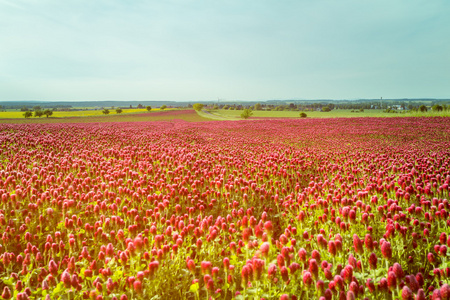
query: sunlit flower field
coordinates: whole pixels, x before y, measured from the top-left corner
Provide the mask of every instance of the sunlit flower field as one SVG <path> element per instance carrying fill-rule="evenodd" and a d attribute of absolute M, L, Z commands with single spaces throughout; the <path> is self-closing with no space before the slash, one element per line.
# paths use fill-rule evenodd
<path fill-rule="evenodd" d="M 51 124 L 0 124 L 0 234 L 0 292 L 3 299 L 367 299 L 449 299 L 450 255 L 449 185 L 450 181 L 450 118 L 406 118 L 312 119 L 190 123 L 182 121 L 165 122 Z"/>

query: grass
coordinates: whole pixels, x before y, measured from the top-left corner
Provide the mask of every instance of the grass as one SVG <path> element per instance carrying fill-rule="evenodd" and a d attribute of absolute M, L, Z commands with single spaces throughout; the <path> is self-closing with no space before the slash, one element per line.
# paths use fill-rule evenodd
<path fill-rule="evenodd" d="M 380 109 L 374 109 L 366 110 L 362 112 L 349 110 L 342 110 L 333 110 L 329 112 L 309 111 L 305 111 L 308 118 L 340 118 L 363 117 L 421 117 L 428 116 L 433 117 L 435 116 L 450 117 L 450 111 L 436 112 L 429 111 L 425 113 L 417 112 L 387 113 Z M 234 120 L 241 119 L 240 116 L 243 110 L 226 110 L 220 109 L 218 110 L 209 110 L 209 113 L 203 113 L 202 116 L 214 119 Z M 253 114 L 251 118 L 299 118 L 300 111 L 253 111 Z"/>
<path fill-rule="evenodd" d="M 212 120 L 237 120 L 242 118 L 240 118 L 240 114 L 237 116 L 229 116 L 225 114 L 217 113 L 217 111 L 215 110 L 200 110 L 202 111 L 197 111 L 197 114 L 202 117 L 205 118 Z"/>
<path fill-rule="evenodd" d="M 415 117 L 424 117 L 431 116 L 436 117 L 434 116 L 445 117 L 450 117 L 450 111 L 443 111 L 439 112 L 430 111 L 426 112 L 412 112 L 407 114 L 407 115 Z"/>
<path fill-rule="evenodd" d="M 108 115 L 86 115 L 78 116 L 68 115 L 65 117 L 60 117 L 52 116 L 48 118 L 44 116 L 40 118 L 33 117 L 26 120 L 23 116 L 20 118 L 0 119 L 0 123 L 16 123 L 20 124 L 37 123 L 86 123 L 109 122 L 137 122 L 160 121 L 182 120 L 190 122 L 197 122 L 210 121 L 210 120 L 199 115 L 193 110 L 151 110 L 153 111 L 142 113 L 143 110 L 135 110 L 141 112 L 116 114 L 117 113 L 111 113 Z"/>

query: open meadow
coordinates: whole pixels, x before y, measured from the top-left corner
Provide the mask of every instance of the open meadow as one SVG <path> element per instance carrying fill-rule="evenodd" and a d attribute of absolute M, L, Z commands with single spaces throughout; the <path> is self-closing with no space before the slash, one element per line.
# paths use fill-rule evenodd
<path fill-rule="evenodd" d="M 199 115 L 193 110 L 152 110 L 152 111 L 116 114 L 116 113 L 105 115 L 101 114 L 89 115 L 87 114 L 83 116 L 77 115 L 77 111 L 73 112 L 64 117 L 50 116 L 52 117 L 35 117 L 26 119 L 22 116 L 21 118 L 14 118 L 0 119 L 0 123 L 32 124 L 37 123 L 37 124 L 56 123 L 94 123 L 117 122 L 143 122 L 164 121 L 181 120 L 191 122 L 197 122 L 206 121 L 210 120 Z"/>
<path fill-rule="evenodd" d="M 433 117 L 450 117 L 450 111 L 446 111 L 436 112 L 432 111 L 424 112 L 409 112 L 405 111 L 391 112 L 384 112 L 380 109 L 367 109 L 363 111 L 347 109 L 336 109 L 328 112 L 314 111 L 305 111 L 308 118 L 347 118 L 370 117 L 426 117 L 424 116 Z M 269 111 L 263 110 L 253 110 L 252 118 L 299 118 L 301 111 L 277 111 L 273 110 Z M 217 109 L 215 110 L 208 110 L 203 112 L 204 116 L 214 119 L 232 120 L 241 119 L 242 110 Z"/>
<path fill-rule="evenodd" d="M 127 116 L 118 116 L 125 122 L 43 123 L 0 124 L 0 233 L 0 291 L 3 299 L 363 299 L 436 299 L 448 299 L 450 271 L 448 259 L 450 242 L 449 195 L 450 173 L 450 119 L 441 117 L 423 118 L 371 118 L 291 119 L 240 121 L 186 122 L 186 110 L 173 121 L 150 122 L 144 113 L 140 122 L 128 122 Z M 167 119 L 166 111 L 147 114 Z M 193 110 L 191 120 L 202 119 Z"/>

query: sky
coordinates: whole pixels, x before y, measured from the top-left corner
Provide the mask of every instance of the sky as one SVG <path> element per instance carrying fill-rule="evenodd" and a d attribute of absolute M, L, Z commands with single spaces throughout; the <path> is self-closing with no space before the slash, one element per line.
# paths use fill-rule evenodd
<path fill-rule="evenodd" d="M 229 100 L 311 99 L 446 98 L 450 98 L 450 1 L 446 0 L 313 0 L 195 0 L 191 1 L 171 0 L 146 1 L 104 0 L 0 0 L 0 101 L 37 100 L 48 101 L 131 100 L 202 101 L 220 99 Z"/>

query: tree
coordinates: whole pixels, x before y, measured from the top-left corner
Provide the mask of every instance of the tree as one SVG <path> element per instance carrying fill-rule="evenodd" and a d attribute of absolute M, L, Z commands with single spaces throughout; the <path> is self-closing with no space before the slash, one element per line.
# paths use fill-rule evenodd
<path fill-rule="evenodd" d="M 242 113 L 241 112 L 241 116 L 243 119 L 247 119 L 254 114 L 253 113 L 250 109 L 244 109 Z"/>
<path fill-rule="evenodd" d="M 31 111 L 27 111 L 23 114 L 25 118 L 29 118 L 33 116 L 31 115 L 33 115 Z"/>
<path fill-rule="evenodd" d="M 150 106 L 148 106 L 146 107 L 147 111 L 151 111 L 152 109 L 152 107 Z"/>
<path fill-rule="evenodd" d="M 43 112 L 44 116 L 45 114 L 47 118 L 53 114 L 53 111 L 49 109 L 47 109 Z"/>
<path fill-rule="evenodd" d="M 39 118 L 44 114 L 43 111 L 39 110 L 35 110 L 34 115 L 34 117 L 39 117 Z"/>
<path fill-rule="evenodd" d="M 204 105 L 200 103 L 195 103 L 193 106 L 194 110 L 199 111 L 201 111 L 203 109 Z"/>
<path fill-rule="evenodd" d="M 432 106 L 432 110 L 435 111 L 439 112 L 443 110 L 443 107 L 440 105 L 436 104 Z"/>
<path fill-rule="evenodd" d="M 142 104 L 138 104 L 137 108 L 138 107 L 140 109 L 144 108 Z"/>
<path fill-rule="evenodd" d="M 301 118 L 306 118 L 307 116 L 308 115 L 304 112 L 301 112 L 300 115 Z"/>
<path fill-rule="evenodd" d="M 162 110 L 166 109 L 168 107 L 165 105 L 163 105 L 159 108 Z"/>
<path fill-rule="evenodd" d="M 332 110 L 327 106 L 326 106 L 322 108 L 322 111 L 325 112 L 329 112 Z"/>
<path fill-rule="evenodd" d="M 423 112 L 427 112 L 427 107 L 425 105 L 421 105 L 419 108 L 420 111 Z"/>
<path fill-rule="evenodd" d="M 38 106 L 34 106 L 33 109 L 36 111 L 41 110 L 41 108 L 38 104 Z"/>
<path fill-rule="evenodd" d="M 108 109 L 105 109 L 101 112 L 106 115 L 110 113 Z"/>
<path fill-rule="evenodd" d="M 117 108 L 116 111 L 117 115 L 118 114 L 122 113 L 122 109 L 121 108 Z"/>
<path fill-rule="evenodd" d="M 20 109 L 20 110 L 25 112 L 29 110 L 28 107 L 24 106 Z"/>
<path fill-rule="evenodd" d="M 224 105 L 223 108 L 223 109 L 228 110 L 229 108 L 229 106 L 228 105 Z"/>

